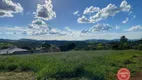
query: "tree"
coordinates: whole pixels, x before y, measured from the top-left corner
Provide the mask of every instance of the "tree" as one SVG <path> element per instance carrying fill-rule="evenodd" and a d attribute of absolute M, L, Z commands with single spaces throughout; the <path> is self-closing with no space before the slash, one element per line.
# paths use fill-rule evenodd
<path fill-rule="evenodd" d="M 50 47 L 52 46 L 46 42 L 43 44 L 42 45 L 43 50 L 49 51 Z"/>
<path fill-rule="evenodd" d="M 120 49 L 129 49 L 130 47 L 129 42 L 128 44 L 128 39 L 124 36 L 123 35 L 120 39 L 120 44 L 119 45 Z"/>
<path fill-rule="evenodd" d="M 69 42 L 68 47 L 70 50 L 75 48 L 76 46 L 76 44 L 74 43 L 70 43 Z"/>
<path fill-rule="evenodd" d="M 139 44 L 137 48 L 138 50 L 142 50 L 142 44 Z"/>
<path fill-rule="evenodd" d="M 112 49 L 117 50 L 119 50 L 119 45 L 117 44 L 113 44 L 112 47 Z"/>
<path fill-rule="evenodd" d="M 129 40 L 124 36 L 123 35 L 120 39 L 120 42 L 123 43 L 127 42 Z"/>
<path fill-rule="evenodd" d="M 7 43 L 0 43 L 0 49 L 6 49 L 15 45 L 8 43 Z"/>
<path fill-rule="evenodd" d="M 61 51 L 68 51 L 73 49 L 77 46 L 76 45 L 75 43 L 67 43 L 61 46 L 60 47 Z"/>
<path fill-rule="evenodd" d="M 100 44 L 97 44 L 96 48 L 97 50 L 101 50 L 105 49 L 105 47 L 102 43 L 98 43 Z"/>

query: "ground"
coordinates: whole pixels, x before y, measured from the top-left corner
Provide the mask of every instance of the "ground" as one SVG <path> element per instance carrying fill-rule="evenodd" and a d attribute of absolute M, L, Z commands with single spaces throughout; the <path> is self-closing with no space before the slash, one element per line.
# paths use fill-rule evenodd
<path fill-rule="evenodd" d="M 0 72 L 0 80 L 35 80 L 35 76 L 34 73 L 30 72 Z"/>
<path fill-rule="evenodd" d="M 142 80 L 142 72 L 137 72 L 136 75 L 135 74 L 132 78 L 131 76 L 131 80 Z"/>
<path fill-rule="evenodd" d="M 116 80 L 116 75 L 117 71 L 121 68 L 128 68 L 131 72 L 131 80 L 141 80 L 142 78 L 142 51 L 132 50 L 122 50 L 118 51 L 110 50 L 102 50 L 100 51 L 73 51 L 65 52 L 37 54 L 21 55 L 14 55 L 0 56 L 0 80 L 33 80 L 35 79 L 42 80 L 46 79 L 51 80 Z"/>

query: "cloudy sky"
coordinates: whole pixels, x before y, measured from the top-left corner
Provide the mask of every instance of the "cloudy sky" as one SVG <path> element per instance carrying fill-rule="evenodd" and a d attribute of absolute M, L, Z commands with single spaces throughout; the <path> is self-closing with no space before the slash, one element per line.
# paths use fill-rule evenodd
<path fill-rule="evenodd" d="M 141 6 L 142 0 L 134 1 L 136 0 L 0 0 L 0 38 L 9 39 L 18 39 L 25 38 L 29 39 L 46 40 L 76 40 L 97 39 L 117 39 L 124 35 L 128 38 L 131 39 L 141 39 L 142 37 L 142 15 L 141 17 L 142 11 L 142 4 Z"/>

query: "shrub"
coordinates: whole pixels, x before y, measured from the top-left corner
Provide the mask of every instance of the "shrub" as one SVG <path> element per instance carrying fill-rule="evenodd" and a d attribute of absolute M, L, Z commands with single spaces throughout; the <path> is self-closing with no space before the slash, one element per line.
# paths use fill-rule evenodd
<path fill-rule="evenodd" d="M 138 50 L 142 50 L 142 44 L 139 44 L 137 48 Z"/>
<path fill-rule="evenodd" d="M 117 50 L 119 50 L 119 45 L 118 44 L 114 44 L 112 47 L 112 49 Z"/>
<path fill-rule="evenodd" d="M 13 71 L 17 69 L 19 67 L 15 64 L 9 64 L 6 66 L 6 70 L 11 71 Z"/>

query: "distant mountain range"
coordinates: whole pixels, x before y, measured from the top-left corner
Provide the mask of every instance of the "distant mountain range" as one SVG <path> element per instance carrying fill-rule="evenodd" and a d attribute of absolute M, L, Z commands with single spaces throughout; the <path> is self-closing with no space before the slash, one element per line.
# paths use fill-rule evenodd
<path fill-rule="evenodd" d="M 94 39 L 82 40 L 78 41 L 72 40 L 73 41 L 61 40 L 40 40 L 26 39 L 13 40 L 9 39 L 0 39 L 0 42 L 15 42 L 19 41 L 22 42 L 20 41 L 25 42 L 29 41 L 32 42 L 37 42 L 35 41 L 40 42 L 52 42 L 50 43 L 54 42 L 52 43 L 57 42 L 106 42 L 115 41 L 119 41 L 120 39 L 107 40 L 105 39 Z M 129 38 L 129 41 L 135 41 L 140 39 L 132 39 L 130 40 Z"/>

